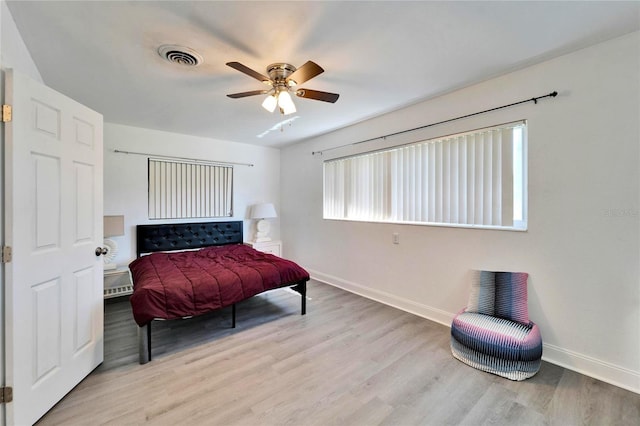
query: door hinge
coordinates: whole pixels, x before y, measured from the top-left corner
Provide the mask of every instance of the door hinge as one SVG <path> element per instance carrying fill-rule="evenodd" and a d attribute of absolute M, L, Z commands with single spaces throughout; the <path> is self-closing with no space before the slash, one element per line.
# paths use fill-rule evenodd
<path fill-rule="evenodd" d="M 13 398 L 13 392 L 12 387 L 1 387 L 0 390 L 0 404 L 3 404 L 12 402 Z"/>
<path fill-rule="evenodd" d="M 12 248 L 9 246 L 3 246 L 2 249 L 2 255 L 1 257 L 2 263 L 10 263 L 12 260 Z"/>
<path fill-rule="evenodd" d="M 12 107 L 11 105 L 3 104 L 2 107 L 2 122 L 8 122 L 12 121 Z"/>

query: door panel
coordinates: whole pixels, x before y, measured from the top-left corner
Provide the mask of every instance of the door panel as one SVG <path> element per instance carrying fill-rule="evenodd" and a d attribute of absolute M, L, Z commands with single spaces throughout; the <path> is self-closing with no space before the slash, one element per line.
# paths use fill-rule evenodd
<path fill-rule="evenodd" d="M 76 199 L 75 206 L 76 226 L 74 232 L 75 237 L 74 244 L 78 245 L 89 244 L 93 243 L 95 235 L 93 206 L 95 203 L 95 189 L 93 186 L 93 181 L 94 169 L 92 165 L 74 162 L 74 177 L 75 195 Z"/>
<path fill-rule="evenodd" d="M 60 358 L 61 353 L 60 336 L 61 313 L 62 311 L 60 294 L 61 292 L 61 279 L 54 279 L 49 281 L 32 286 L 33 298 L 34 302 L 35 320 L 34 328 L 35 332 L 35 355 L 34 353 L 35 364 L 34 385 L 45 379 L 48 374 L 61 367 Z"/>
<path fill-rule="evenodd" d="M 93 293 L 93 269 L 89 268 L 74 273 L 75 295 L 76 299 L 74 302 L 76 308 L 74 320 L 74 356 L 81 351 L 95 340 L 93 319 L 92 315 Z"/>
<path fill-rule="evenodd" d="M 95 248 L 102 245 L 102 116 L 59 93 L 9 69 L 6 73 L 6 103 L 13 105 L 13 120 L 5 125 L 5 241 L 13 250 L 13 260 L 5 266 L 6 277 L 5 324 L 6 384 L 13 387 L 14 401 L 6 406 L 7 424 L 33 424 L 103 360 L 103 259 L 95 256 Z"/>
<path fill-rule="evenodd" d="M 60 224 L 60 196 L 61 192 L 60 187 L 60 159 L 35 153 L 32 153 L 32 162 L 35 174 L 35 184 L 30 188 L 33 192 L 31 195 L 35 203 L 33 215 L 35 215 L 35 252 L 51 249 L 60 249 L 60 243 L 61 233 Z"/>

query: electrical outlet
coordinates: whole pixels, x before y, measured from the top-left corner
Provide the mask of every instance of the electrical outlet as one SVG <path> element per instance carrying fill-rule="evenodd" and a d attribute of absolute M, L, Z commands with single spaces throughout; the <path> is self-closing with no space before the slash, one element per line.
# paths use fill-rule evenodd
<path fill-rule="evenodd" d="M 399 233 L 394 233 L 393 232 L 392 237 L 393 244 L 399 244 L 400 240 L 399 235 Z"/>

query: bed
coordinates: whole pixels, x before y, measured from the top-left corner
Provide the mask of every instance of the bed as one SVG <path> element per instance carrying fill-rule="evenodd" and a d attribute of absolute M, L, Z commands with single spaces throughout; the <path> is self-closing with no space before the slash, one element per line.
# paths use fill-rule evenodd
<path fill-rule="evenodd" d="M 130 298 L 134 318 L 138 326 L 140 364 L 151 361 L 151 326 L 153 321 L 185 319 L 230 306 L 232 307 L 232 328 L 236 323 L 236 303 L 263 292 L 284 287 L 289 287 L 301 294 L 301 314 L 306 315 L 306 283 L 309 279 L 309 273 L 294 262 L 269 254 L 261 252 L 243 244 L 243 221 L 207 222 L 176 224 L 137 225 L 137 257 L 129 266 L 133 283 L 133 293 Z"/>

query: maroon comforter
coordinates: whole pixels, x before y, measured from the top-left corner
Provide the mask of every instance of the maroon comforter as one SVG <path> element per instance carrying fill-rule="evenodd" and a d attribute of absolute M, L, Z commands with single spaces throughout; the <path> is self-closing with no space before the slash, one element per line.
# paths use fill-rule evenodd
<path fill-rule="evenodd" d="M 132 306 L 134 318 L 138 325 L 143 326 L 155 319 L 172 319 L 198 315 L 233 304 L 270 289 L 291 285 L 309 280 L 309 273 L 293 262 L 273 255 L 263 253 L 245 245 L 239 244 L 204 248 L 200 250 L 174 253 L 156 253 L 136 259 L 129 266 L 132 274 L 134 290 L 130 299 Z"/>

